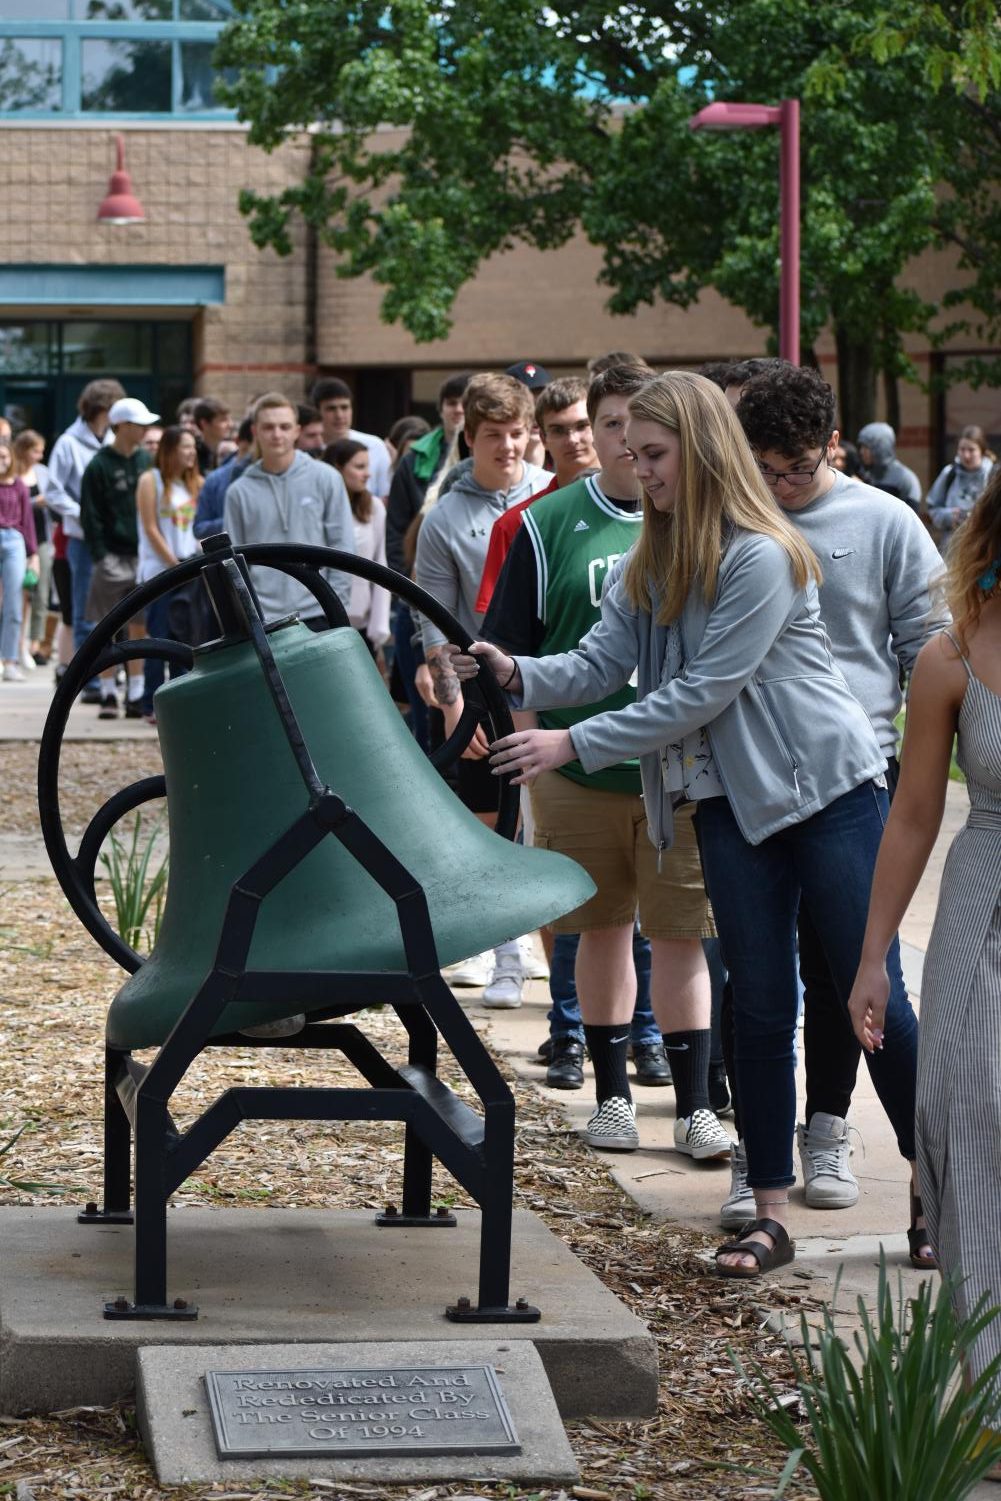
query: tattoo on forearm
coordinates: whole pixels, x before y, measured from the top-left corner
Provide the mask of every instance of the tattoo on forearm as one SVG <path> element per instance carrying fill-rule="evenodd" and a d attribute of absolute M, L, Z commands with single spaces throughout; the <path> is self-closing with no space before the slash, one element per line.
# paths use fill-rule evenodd
<path fill-rule="evenodd" d="M 451 656 L 440 648 L 431 648 L 426 654 L 426 661 L 432 675 L 437 703 L 442 707 L 453 704 L 459 699 L 461 690 L 460 682 L 451 666 Z"/>

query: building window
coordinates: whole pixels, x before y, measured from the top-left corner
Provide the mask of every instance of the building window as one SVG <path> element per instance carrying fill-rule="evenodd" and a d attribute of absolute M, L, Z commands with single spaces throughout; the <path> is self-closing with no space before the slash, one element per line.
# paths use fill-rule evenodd
<path fill-rule="evenodd" d="M 217 74 L 211 62 L 217 38 L 233 11 L 229 0 L 0 0 L 0 116 L 67 117 L 96 114 L 136 118 L 176 114 L 188 117 L 232 117 L 216 100 Z"/>
<path fill-rule="evenodd" d="M 57 113 L 62 109 L 62 42 L 56 38 L 4 37 L 0 40 L 0 99 L 5 113 L 18 113 L 26 111 L 37 113 Z"/>
<path fill-rule="evenodd" d="M 0 323 L 0 411 L 17 427 L 34 427 L 51 440 L 75 418 L 77 397 L 88 381 L 101 375 L 120 379 L 130 395 L 138 396 L 166 419 L 171 419 L 179 403 L 192 389 L 192 324 L 186 319 L 33 319 Z"/>
<path fill-rule="evenodd" d="M 81 46 L 81 110 L 87 113 L 170 113 L 172 105 L 171 64 L 171 43 L 167 41 L 84 39 Z"/>

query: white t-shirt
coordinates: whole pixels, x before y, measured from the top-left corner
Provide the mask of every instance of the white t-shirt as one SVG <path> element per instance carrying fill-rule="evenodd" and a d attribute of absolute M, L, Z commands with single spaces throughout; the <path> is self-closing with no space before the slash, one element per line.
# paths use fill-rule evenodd
<path fill-rule="evenodd" d="M 353 575 L 351 580 L 352 590 L 348 613 L 352 625 L 363 632 L 374 646 L 379 646 L 388 639 L 391 595 L 386 589 L 372 584 L 366 579 Z M 385 541 L 386 511 L 383 501 L 373 495 L 371 516 L 366 523 L 353 518 L 356 554 L 386 566 Z"/>
<path fill-rule="evenodd" d="M 158 526 L 165 542 L 179 563 L 198 552 L 198 543 L 192 529 L 197 503 L 184 484 L 175 479 L 166 490 L 161 474 L 155 468 L 152 472 L 156 489 Z M 153 548 L 140 518 L 138 524 L 138 556 L 137 581 L 142 583 L 164 572 L 167 566 Z"/>

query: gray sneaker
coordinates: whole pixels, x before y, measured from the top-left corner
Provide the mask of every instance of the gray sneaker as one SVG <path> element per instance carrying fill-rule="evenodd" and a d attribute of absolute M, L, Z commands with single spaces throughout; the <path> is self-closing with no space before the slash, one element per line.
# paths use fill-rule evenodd
<path fill-rule="evenodd" d="M 847 1122 L 843 1119 L 824 1112 L 815 1112 L 807 1126 L 797 1125 L 797 1140 L 807 1205 L 814 1208 L 839 1209 L 853 1206 L 859 1199 L 859 1185 L 849 1166 L 851 1147 Z"/>
<path fill-rule="evenodd" d="M 742 1140 L 731 1145 L 731 1182 L 730 1191 L 720 1210 L 720 1225 L 727 1230 L 737 1230 L 756 1218 L 756 1208 L 753 1190 L 748 1186 L 746 1150 Z"/>

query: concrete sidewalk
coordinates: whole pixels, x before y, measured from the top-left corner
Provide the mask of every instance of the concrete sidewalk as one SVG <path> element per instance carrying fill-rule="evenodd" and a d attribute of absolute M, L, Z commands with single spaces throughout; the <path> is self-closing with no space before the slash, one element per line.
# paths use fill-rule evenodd
<path fill-rule="evenodd" d="M 45 666 L 26 673 L 23 683 L 0 682 L 0 741 L 40 741 L 55 686 L 54 667 Z M 77 701 L 71 709 L 65 737 L 69 740 L 151 740 L 157 732 L 142 720 L 100 720 L 97 705 L 84 705 Z"/>

